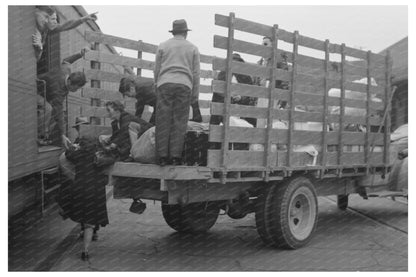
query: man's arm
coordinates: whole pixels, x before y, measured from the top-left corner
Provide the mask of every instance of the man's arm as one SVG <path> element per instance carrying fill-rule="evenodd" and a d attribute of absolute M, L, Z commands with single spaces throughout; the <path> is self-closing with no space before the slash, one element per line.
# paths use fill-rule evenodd
<path fill-rule="evenodd" d="M 93 14 L 88 15 L 75 20 L 70 20 L 62 24 L 57 26 L 55 29 L 50 32 L 51 34 L 65 31 L 70 30 L 77 27 L 82 24 L 90 20 L 95 21 L 97 18 L 95 14 L 97 13 L 93 13 Z"/>
<path fill-rule="evenodd" d="M 142 99 L 138 99 L 136 103 L 136 109 L 135 116 L 139 118 L 141 118 L 142 115 L 144 110 L 145 105 L 144 104 Z"/>
<path fill-rule="evenodd" d="M 161 65 L 161 61 L 163 53 L 163 50 L 159 48 L 161 47 L 159 46 L 156 53 L 155 61 L 154 78 L 154 84 L 157 88 L 157 84 L 159 73 L 160 73 Z"/>
<path fill-rule="evenodd" d="M 63 71 L 70 72 L 70 65 L 72 64 L 83 57 L 84 57 L 85 53 L 89 51 L 89 49 L 87 48 L 83 48 L 79 53 L 72 55 L 62 60 L 61 68 Z"/>
<path fill-rule="evenodd" d="M 193 85 L 192 92 L 191 103 L 194 103 L 198 101 L 199 97 L 200 74 L 200 55 L 198 49 L 195 49 L 194 53 L 193 64 L 193 71 L 192 69 L 193 77 Z"/>

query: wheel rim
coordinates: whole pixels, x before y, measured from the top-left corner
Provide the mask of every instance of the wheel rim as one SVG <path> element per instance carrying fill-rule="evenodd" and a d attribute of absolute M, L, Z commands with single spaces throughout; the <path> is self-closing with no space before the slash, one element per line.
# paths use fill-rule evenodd
<path fill-rule="evenodd" d="M 289 206 L 288 216 L 289 222 L 289 227 L 292 234 L 297 240 L 303 240 L 307 238 L 311 233 L 315 224 L 316 216 L 316 203 L 315 198 L 312 192 L 306 188 L 302 187 L 297 189 L 292 196 Z"/>

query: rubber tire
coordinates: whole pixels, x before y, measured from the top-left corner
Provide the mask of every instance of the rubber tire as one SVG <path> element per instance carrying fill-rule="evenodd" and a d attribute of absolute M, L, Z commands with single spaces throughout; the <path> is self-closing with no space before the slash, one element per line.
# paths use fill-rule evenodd
<path fill-rule="evenodd" d="M 269 228 L 267 224 L 271 222 L 268 219 L 270 212 L 271 202 L 277 185 L 267 185 L 261 192 L 258 196 L 255 203 L 255 218 L 257 231 L 264 244 L 268 246 L 273 246 L 273 241 L 269 232 Z"/>
<path fill-rule="evenodd" d="M 346 210 L 348 206 L 349 199 L 349 195 L 348 194 L 346 195 L 337 195 L 337 207 L 341 210 Z"/>
<path fill-rule="evenodd" d="M 270 186 L 264 193 L 260 195 L 256 213 L 256 223 L 258 232 L 263 241 L 268 245 L 281 248 L 290 249 L 297 249 L 307 244 L 311 239 L 317 224 L 318 210 L 318 204 L 315 189 L 311 181 L 306 177 L 301 176 L 289 179 L 281 183 Z M 308 225 L 311 229 L 309 234 L 303 239 L 297 239 L 290 230 L 289 215 L 289 207 L 291 199 L 295 192 L 301 188 L 305 189 L 310 194 L 312 203 L 311 208 L 315 205 L 314 212 L 314 216 L 312 219 L 312 226 Z"/>
<path fill-rule="evenodd" d="M 214 202 L 206 202 L 202 203 L 193 203 L 185 205 L 172 205 L 162 204 L 162 213 L 165 220 L 168 225 L 173 229 L 179 232 L 192 233 L 205 232 L 209 230 L 215 223 L 218 217 L 220 210 L 219 206 Z"/>

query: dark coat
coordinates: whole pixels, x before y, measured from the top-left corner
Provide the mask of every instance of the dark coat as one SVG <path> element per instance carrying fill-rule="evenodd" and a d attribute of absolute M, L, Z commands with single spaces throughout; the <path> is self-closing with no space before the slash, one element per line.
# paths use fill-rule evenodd
<path fill-rule="evenodd" d="M 242 96 L 240 100 L 238 101 L 231 100 L 231 104 L 247 105 L 251 106 L 255 106 L 255 103 L 256 99 L 252 97 Z M 234 74 L 232 75 L 236 77 L 238 83 L 252 85 L 253 83 L 252 79 L 250 76 L 239 74 Z M 219 125 L 222 121 L 222 116 L 216 115 L 212 115 L 210 120 L 210 124 L 215 125 Z M 213 93 L 212 102 L 224 103 L 224 96 L 220 94 L 216 93 Z M 222 71 L 219 74 L 217 79 L 223 81 L 227 80 L 226 79 L 226 73 Z M 254 118 L 242 118 L 244 119 L 248 122 L 254 126 L 256 126 L 256 121 L 258 121 Z"/>
<path fill-rule="evenodd" d="M 80 141 L 80 150 L 70 150 L 66 151 L 66 158 L 75 165 L 75 179 L 70 188 L 70 197 L 68 198 L 70 203 L 64 210 L 71 220 L 81 223 L 93 225 L 99 225 L 104 226 L 108 224 L 108 218 L 106 204 L 106 192 L 105 187 L 108 179 L 106 175 L 103 174 L 101 169 L 95 166 L 94 161 L 96 148 L 93 141 L 82 138 Z"/>
<path fill-rule="evenodd" d="M 129 157 L 131 146 L 129 131 L 129 126 L 130 122 L 135 122 L 140 124 L 141 128 L 140 132 L 137 137 L 139 137 L 147 130 L 153 126 L 153 124 L 151 124 L 142 119 L 132 115 L 126 112 L 122 112 L 120 116 L 120 121 L 114 120 L 111 122 L 112 130 L 112 135 L 110 139 L 110 143 L 116 144 L 120 160 L 123 160 Z"/>
<path fill-rule="evenodd" d="M 156 95 L 153 81 L 145 81 L 141 82 L 135 82 L 136 100 L 137 100 L 136 105 L 136 111 L 135 115 L 140 118 L 141 118 L 142 115 L 144 110 L 145 105 L 151 106 L 151 107 L 155 108 L 156 106 Z M 154 111 L 150 120 L 150 123 L 154 124 L 155 115 Z"/>

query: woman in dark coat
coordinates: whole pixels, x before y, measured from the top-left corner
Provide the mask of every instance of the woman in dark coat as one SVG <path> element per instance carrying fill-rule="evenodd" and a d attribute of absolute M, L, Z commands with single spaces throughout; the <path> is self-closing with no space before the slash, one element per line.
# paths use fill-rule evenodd
<path fill-rule="evenodd" d="M 85 228 L 84 235 L 84 250 L 81 256 L 83 260 L 88 260 L 88 248 L 92 238 L 93 230 L 95 225 L 105 226 L 109 223 L 108 218 L 106 204 L 106 193 L 105 186 L 108 180 L 107 176 L 103 174 L 101 169 L 96 166 L 94 161 L 98 145 L 98 140 L 93 138 L 83 137 L 79 141 L 79 149 L 71 150 L 67 150 L 66 154 L 66 158 L 70 161 L 75 164 L 75 179 L 71 191 L 70 209 L 67 214 L 72 221 L 84 224 Z"/>
<path fill-rule="evenodd" d="M 231 104 L 245 105 L 250 106 L 255 106 L 256 98 L 236 95 L 231 98 Z M 253 81 L 251 77 L 246 75 L 233 73 L 238 83 L 252 85 Z M 212 115 L 210 119 L 210 125 L 219 125 L 223 120 L 222 116 L 218 115 Z M 224 96 L 218 93 L 213 93 L 212 102 L 224 103 Z M 236 61 L 244 63 L 244 61 L 238 53 L 233 53 L 232 56 L 233 61 Z M 218 75 L 217 79 L 222 81 L 226 81 L 226 72 L 222 71 Z M 253 118 L 249 118 L 241 117 L 255 127 L 257 119 Z"/>

